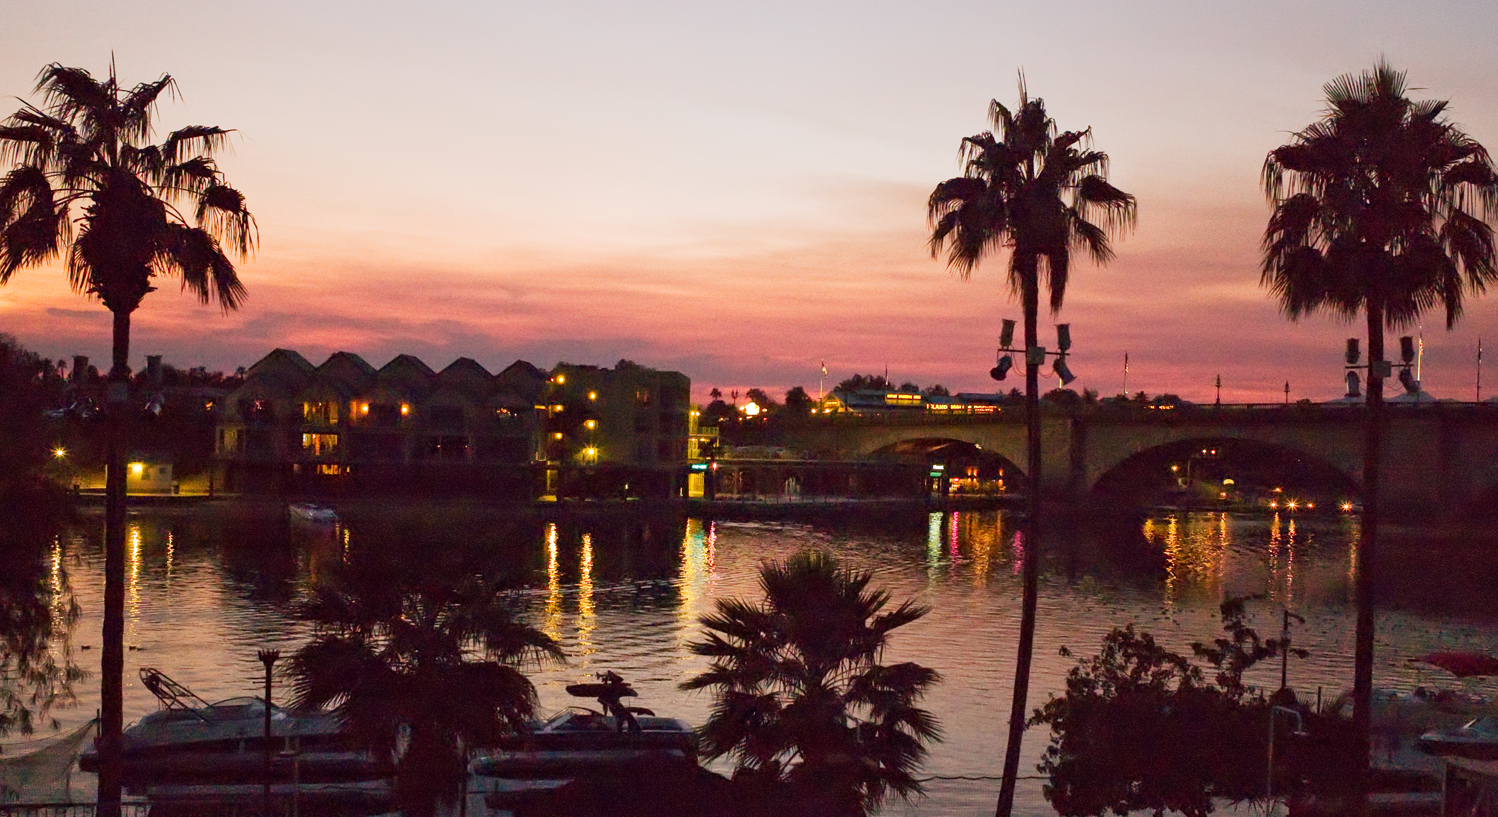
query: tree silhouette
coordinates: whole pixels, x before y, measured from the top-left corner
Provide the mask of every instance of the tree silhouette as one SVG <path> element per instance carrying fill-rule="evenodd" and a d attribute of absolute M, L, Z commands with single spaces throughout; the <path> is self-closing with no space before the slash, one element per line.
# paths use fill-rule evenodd
<path fill-rule="evenodd" d="M 788 414 L 799 417 L 806 416 L 816 405 L 815 399 L 811 398 L 803 386 L 795 386 L 787 391 L 784 398 L 784 408 Z"/>
<path fill-rule="evenodd" d="M 1263 185 L 1274 209 L 1263 239 L 1262 281 L 1292 320 L 1315 313 L 1366 319 L 1369 358 L 1361 539 L 1357 552 L 1354 723 L 1366 750 L 1369 738 L 1373 664 L 1375 555 L 1379 517 L 1379 459 L 1381 454 L 1383 330 L 1407 325 L 1437 306 L 1444 308 L 1448 329 L 1460 318 L 1465 294 L 1478 294 L 1498 278 L 1490 219 L 1498 206 L 1498 178 L 1487 150 L 1446 118 L 1447 101 L 1410 101 L 1404 75 L 1381 60 L 1368 72 L 1341 75 L 1324 86 L 1328 106 L 1322 118 L 1267 155 L 1263 170 Z M 1366 780 L 1368 752 L 1362 754 Z"/>
<path fill-rule="evenodd" d="M 1009 250 L 1008 283 L 1022 303 L 1026 349 L 1038 347 L 1037 319 L 1043 267 L 1053 315 L 1061 310 L 1068 281 L 1072 249 L 1086 251 L 1098 265 L 1113 258 L 1108 232 L 1130 229 L 1135 221 L 1135 199 L 1107 183 L 1108 155 L 1088 148 L 1091 130 L 1059 132 L 1040 98 L 1030 99 L 1021 75 L 1019 108 L 1012 112 L 994 99 L 989 110 L 993 130 L 964 138 L 959 155 L 965 174 L 938 184 L 927 202 L 932 234 L 929 245 L 934 258 L 946 249 L 948 265 L 966 279 L 984 257 Z M 1030 358 L 1026 366 L 1029 508 L 1026 518 L 1022 614 L 1010 728 L 997 815 L 1010 815 L 1024 728 L 1038 593 L 1037 523 L 1041 470 L 1038 375 L 1040 361 Z"/>
<path fill-rule="evenodd" d="M 350 570 L 337 584 L 321 587 L 303 612 L 315 625 L 312 640 L 296 652 L 291 661 L 296 705 L 321 708 L 332 705 L 356 740 L 382 758 L 395 758 L 396 796 L 405 815 L 433 815 L 441 804 L 457 800 L 471 748 L 494 745 L 501 735 L 524 727 L 532 717 L 536 698 L 532 684 L 518 669 L 525 660 L 562 660 L 561 648 L 548 636 L 516 620 L 498 585 L 476 574 L 435 569 L 413 571 L 404 559 L 392 559 Z M 405 749 L 396 757 L 404 735 Z"/>
<path fill-rule="evenodd" d="M 740 775 L 772 789 L 784 785 L 807 814 L 862 815 L 876 808 L 891 791 L 903 796 L 923 791 L 913 774 L 926 752 L 924 744 L 940 738 L 935 718 L 916 705 L 929 687 L 940 680 L 938 673 L 913 663 L 883 664 L 879 662 L 891 632 L 926 615 L 928 608 L 906 601 L 888 613 L 889 593 L 868 588 L 873 575 L 846 571 L 828 554 L 808 552 L 760 568 L 760 584 L 766 598 L 757 606 L 740 600 L 719 600 L 715 613 L 702 617 L 706 639 L 691 645 L 692 652 L 713 659 L 710 669 L 681 685 L 684 690 L 711 689 L 716 697 L 712 713 L 702 729 L 702 750 L 708 759 L 733 755 Z"/>
<path fill-rule="evenodd" d="M 64 254 L 72 289 L 98 299 L 113 313 L 110 443 L 106 457 L 106 583 L 102 645 L 99 803 L 102 817 L 118 816 L 121 768 L 119 749 L 122 724 L 125 487 L 121 413 L 128 388 L 130 319 L 157 275 L 174 275 L 205 304 L 215 300 L 225 311 L 235 309 L 246 294 L 229 256 L 247 257 L 256 242 L 255 224 L 241 193 L 226 184 L 212 157 L 225 146 L 230 132 L 217 127 L 191 126 L 174 131 L 161 144 L 151 144 L 157 100 L 177 87 L 169 74 L 126 90 L 112 69 L 106 79 L 96 79 L 85 70 L 53 64 L 41 70 L 35 91 L 43 96 L 40 107 L 27 103 L 0 126 L 0 162 L 12 166 L 0 184 L 0 285 L 21 268 L 45 264 Z"/>

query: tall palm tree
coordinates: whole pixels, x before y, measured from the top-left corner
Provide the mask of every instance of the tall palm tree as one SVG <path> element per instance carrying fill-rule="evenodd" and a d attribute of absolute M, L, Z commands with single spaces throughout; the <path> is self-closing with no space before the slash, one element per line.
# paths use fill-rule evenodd
<path fill-rule="evenodd" d="M 682 684 L 683 690 L 711 689 L 716 697 L 712 713 L 702 730 L 702 750 L 708 758 L 734 755 L 740 772 L 773 787 L 784 784 L 809 814 L 862 815 L 876 808 L 891 791 L 903 796 L 923 791 L 913 774 L 926 753 L 924 744 L 940 738 L 935 718 L 916 704 L 940 677 L 936 672 L 913 663 L 883 664 L 879 661 L 893 631 L 926 615 L 928 608 L 907 601 L 886 613 L 891 598 L 886 591 L 870 589 L 871 573 L 848 571 L 827 554 L 808 552 L 760 568 L 760 584 L 766 598 L 758 605 L 735 599 L 718 601 L 715 613 L 702 617 L 706 639 L 691 645 L 692 652 L 714 659 L 710 669 Z"/>
<path fill-rule="evenodd" d="M 534 715 L 536 692 L 519 667 L 527 660 L 562 660 L 562 650 L 552 638 L 515 619 L 497 584 L 472 575 L 455 581 L 438 577 L 409 580 L 409 564 L 388 564 L 377 570 L 357 572 L 341 583 L 322 586 L 303 612 L 314 622 L 313 638 L 294 654 L 291 663 L 296 705 L 320 708 L 332 705 L 355 739 L 382 759 L 394 759 L 397 800 L 404 814 L 426 816 L 458 800 L 470 749 L 494 745 L 500 736 L 523 728 Z"/>
<path fill-rule="evenodd" d="M 1479 293 L 1498 278 L 1492 229 L 1487 222 L 1498 210 L 1498 178 L 1488 151 L 1446 118 L 1447 101 L 1408 99 L 1405 74 L 1381 60 L 1369 71 L 1339 76 L 1324 87 L 1328 106 L 1322 118 L 1270 153 L 1263 167 L 1263 185 L 1274 209 L 1263 240 L 1262 280 L 1291 319 L 1323 312 L 1349 319 L 1366 317 L 1369 359 L 1361 541 L 1358 549 L 1354 720 L 1366 769 L 1371 709 L 1375 554 L 1379 516 L 1379 460 L 1381 455 L 1383 330 L 1408 325 L 1432 308 L 1444 307 L 1448 330 L 1460 317 L 1465 295 Z"/>
<path fill-rule="evenodd" d="M 984 257 L 1009 251 L 1009 286 L 1021 298 L 1026 350 L 1038 347 L 1038 306 L 1043 268 L 1053 315 L 1062 308 L 1073 250 L 1085 251 L 1095 263 L 1104 264 L 1113 258 L 1109 235 L 1131 229 L 1136 219 L 1136 199 L 1107 183 L 1108 155 L 1089 148 L 1091 130 L 1059 132 L 1040 98 L 1030 99 L 1021 75 L 1019 108 L 1013 112 L 995 100 L 990 104 L 991 131 L 964 138 L 959 154 L 965 174 L 940 183 L 929 197 L 928 214 L 933 230 L 929 246 L 934 258 L 946 249 L 948 265 L 966 279 Z M 1011 813 L 1024 727 L 1038 594 L 1038 519 L 1041 467 L 1038 375 L 1040 361 L 1027 355 L 1026 380 L 1029 497 L 1024 536 L 1022 615 L 1009 734 L 997 814 L 1006 817 Z"/>
<path fill-rule="evenodd" d="M 229 256 L 247 257 L 256 242 L 255 224 L 242 195 L 224 182 L 212 156 L 224 147 L 230 131 L 215 127 L 193 126 L 174 131 L 161 144 L 151 144 L 157 99 L 177 88 L 170 75 L 127 89 L 120 85 L 112 65 L 107 79 L 96 79 L 83 69 L 50 64 L 40 72 L 35 91 L 43 96 L 41 106 L 27 104 L 0 124 L 0 164 L 12 167 L 0 182 L 0 285 L 21 268 L 46 264 L 65 254 L 69 282 L 76 291 L 99 298 L 113 314 L 113 346 L 110 376 L 111 430 L 106 456 L 106 584 L 102 645 L 99 803 L 102 817 L 118 816 L 121 768 L 118 749 L 122 724 L 125 485 L 121 413 L 128 387 L 130 318 L 158 275 L 174 275 L 205 304 L 215 300 L 225 311 L 237 308 L 245 293 Z"/>

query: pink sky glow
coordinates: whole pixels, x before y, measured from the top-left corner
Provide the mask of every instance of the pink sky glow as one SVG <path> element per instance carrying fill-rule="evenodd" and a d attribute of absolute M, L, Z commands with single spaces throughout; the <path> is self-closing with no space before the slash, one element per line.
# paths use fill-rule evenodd
<path fill-rule="evenodd" d="M 1408 71 L 1417 96 L 1451 99 L 1453 119 L 1498 150 L 1497 8 L 1489 3 L 1076 3 L 1063 7 L 954 0 L 940 3 L 466 2 L 266 2 L 245 6 L 164 1 L 58 0 L 0 6 L 0 93 L 28 99 L 38 70 L 50 61 L 106 72 L 111 52 L 128 83 L 173 73 L 183 97 L 160 108 L 161 127 L 214 123 L 240 132 L 222 165 L 259 220 L 262 250 L 239 268 L 251 295 L 241 311 L 226 316 L 163 284 L 134 316 L 133 365 L 158 352 L 175 365 L 233 369 L 283 345 L 317 362 L 338 349 L 360 354 L 377 366 L 406 351 L 438 369 L 465 355 L 496 371 L 516 359 L 610 365 L 621 358 L 689 374 L 699 399 L 710 389 L 816 387 L 822 360 L 831 384 L 858 371 L 960 391 L 988 391 L 999 318 L 1018 316 L 997 257 L 964 282 L 928 255 L 924 200 L 936 183 L 956 174 L 959 139 L 983 129 L 990 97 L 1013 105 L 1019 68 L 1063 128 L 1093 127 L 1096 146 L 1112 154 L 1112 181 L 1139 198 L 1139 230 L 1114 245 L 1119 258 L 1105 269 L 1076 263 L 1060 318 L 1073 326 L 1075 387 L 1118 393 L 1127 350 L 1130 389 L 1210 401 L 1220 373 L 1224 401 L 1272 401 L 1340 396 L 1342 339 L 1363 329 L 1327 318 L 1288 323 L 1258 285 L 1259 240 L 1269 212 L 1257 181 L 1264 155 L 1320 114 L 1323 82 L 1384 57 Z M 24 270 L 0 290 L 0 329 L 50 357 L 108 357 L 109 319 L 101 305 L 70 292 L 59 267 Z M 1425 386 L 1438 397 L 1473 399 L 1477 340 L 1498 348 L 1498 300 L 1475 298 L 1454 332 L 1435 314 L 1425 320 Z"/>

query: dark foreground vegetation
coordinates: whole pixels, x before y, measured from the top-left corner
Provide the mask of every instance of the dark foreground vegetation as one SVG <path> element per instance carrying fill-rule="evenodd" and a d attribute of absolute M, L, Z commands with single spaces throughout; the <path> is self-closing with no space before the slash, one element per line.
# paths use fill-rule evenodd
<path fill-rule="evenodd" d="M 1246 598 L 1231 598 L 1221 605 L 1224 635 L 1210 644 L 1194 643 L 1189 656 L 1173 652 L 1130 625 L 1109 632 L 1098 655 L 1082 660 L 1068 673 L 1066 692 L 1035 711 L 1030 725 L 1050 727 L 1052 740 L 1038 769 L 1049 777 L 1043 791 L 1059 815 L 1085 817 L 1147 811 L 1159 816 L 1172 811 L 1193 817 L 1208 815 L 1219 802 L 1262 801 L 1266 794 L 1270 729 L 1275 730 L 1274 794 L 1278 798 L 1321 802 L 1354 802 L 1359 764 L 1355 734 L 1345 718 L 1312 710 L 1286 688 L 1270 693 L 1245 683 L 1244 673 L 1261 662 L 1285 655 L 1307 656 L 1281 639 L 1264 639 L 1247 623 Z"/>

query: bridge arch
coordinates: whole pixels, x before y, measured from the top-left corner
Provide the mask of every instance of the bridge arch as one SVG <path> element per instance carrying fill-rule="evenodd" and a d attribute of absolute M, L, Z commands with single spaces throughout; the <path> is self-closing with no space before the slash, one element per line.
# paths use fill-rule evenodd
<path fill-rule="evenodd" d="M 1361 500 L 1361 488 L 1342 466 L 1300 447 L 1243 436 L 1202 434 L 1165 441 L 1136 452 L 1116 462 L 1090 482 L 1088 489 L 1134 503 L 1170 498 L 1191 502 L 1246 504 L 1289 501 L 1335 503 Z"/>
<path fill-rule="evenodd" d="M 902 438 L 867 453 L 869 458 L 879 460 L 895 459 L 910 462 L 918 462 L 926 466 L 941 465 L 947 479 L 952 481 L 954 488 L 980 492 L 1028 490 L 1030 481 L 1024 470 L 1009 458 L 998 452 L 985 449 L 982 445 L 970 441 L 941 436 Z"/>

